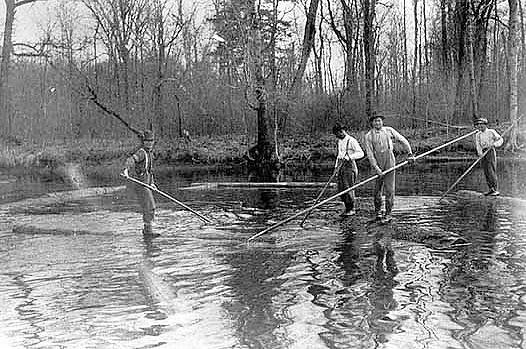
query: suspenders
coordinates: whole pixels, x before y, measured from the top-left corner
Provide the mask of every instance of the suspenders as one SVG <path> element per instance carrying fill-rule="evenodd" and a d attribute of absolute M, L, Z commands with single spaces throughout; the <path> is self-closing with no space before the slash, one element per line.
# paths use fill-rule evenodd
<path fill-rule="evenodd" d="M 143 148 L 140 149 L 144 152 L 145 158 L 145 164 L 144 173 L 151 173 L 151 161 L 148 152 Z"/>
<path fill-rule="evenodd" d="M 344 160 L 346 160 L 345 157 L 346 155 L 347 156 L 349 157 L 348 161 L 352 160 L 350 158 L 350 156 L 348 152 L 349 152 L 349 146 L 350 138 L 348 138 L 346 148 L 345 156 L 344 155 Z"/>

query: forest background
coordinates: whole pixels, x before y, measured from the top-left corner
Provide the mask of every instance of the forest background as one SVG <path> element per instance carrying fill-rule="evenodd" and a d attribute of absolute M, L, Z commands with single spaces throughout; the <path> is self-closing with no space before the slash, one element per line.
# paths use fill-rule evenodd
<path fill-rule="evenodd" d="M 312 143 L 321 142 L 320 147 L 330 147 L 327 135 L 335 121 L 340 121 L 354 130 L 366 131 L 368 118 L 374 111 L 386 115 L 389 124 L 404 129 L 412 139 L 441 139 L 470 127 L 474 116 L 487 117 L 492 125 L 517 120 L 522 107 L 526 78 L 526 46 L 523 5 L 519 0 L 200 0 L 3 0 L 4 23 L 0 85 L 1 136 L 6 145 L 24 147 L 23 158 L 12 158 L 4 150 L 3 165 L 34 161 L 35 156 L 28 158 L 26 151 L 57 145 L 51 152 L 62 153 L 76 151 L 84 158 L 92 156 L 110 159 L 129 148 L 130 132 L 152 127 L 158 136 L 167 160 L 212 161 L 226 158 L 241 159 L 249 147 L 257 144 L 256 155 L 264 162 L 283 158 L 288 149 L 299 148 L 305 158 L 312 157 Z M 520 146 L 517 132 L 513 132 L 507 147 L 513 151 Z M 47 158 L 40 152 L 36 157 Z"/>

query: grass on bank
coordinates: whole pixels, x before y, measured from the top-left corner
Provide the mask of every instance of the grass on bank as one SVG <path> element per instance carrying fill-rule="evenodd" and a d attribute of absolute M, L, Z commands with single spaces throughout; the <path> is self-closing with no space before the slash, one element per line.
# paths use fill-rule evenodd
<path fill-rule="evenodd" d="M 6 144 L 0 145 L 0 168 L 35 168 L 56 167 L 67 162 L 76 162 L 87 166 L 116 163 L 122 164 L 124 160 L 138 145 L 137 138 L 131 137 L 126 139 L 92 139 L 88 138 L 65 141 L 61 140 L 51 140 L 43 144 L 35 144 L 23 143 L 19 145 Z M 199 164 L 204 165 L 223 164 L 232 165 L 244 163 L 246 151 L 249 147 L 246 135 L 224 135 L 222 136 L 207 136 L 197 137 L 187 144 L 182 138 L 157 140 L 154 151 L 155 161 L 159 163 L 189 165 Z M 325 133 L 312 135 L 308 134 L 281 137 L 279 141 L 279 151 L 284 163 L 297 166 L 309 166 L 313 164 L 334 160 L 336 153 L 336 141 L 333 135 Z M 400 131 L 409 139 L 415 153 L 420 153 L 431 149 L 447 141 L 466 133 L 471 130 L 450 130 L 449 134 L 443 129 L 409 129 Z M 441 152 L 449 154 L 474 155 L 474 146 L 472 137 L 452 145 Z M 356 132 L 349 132 L 359 140 L 362 145 L 365 132 Z M 395 145 L 395 151 L 401 148 Z"/>

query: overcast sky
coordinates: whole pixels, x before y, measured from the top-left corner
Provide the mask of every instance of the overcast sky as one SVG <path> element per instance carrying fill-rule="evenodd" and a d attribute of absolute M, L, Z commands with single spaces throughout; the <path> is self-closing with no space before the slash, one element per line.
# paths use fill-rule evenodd
<path fill-rule="evenodd" d="M 14 41 L 22 42 L 23 41 L 37 41 L 42 31 L 42 27 L 48 22 L 49 18 L 53 17 L 54 11 L 51 9 L 62 0 L 49 0 L 46 2 L 38 2 L 23 6 L 17 9 L 13 35 Z M 210 10 L 211 1 L 207 0 L 183 0 L 183 3 L 190 7 L 197 6 L 202 10 L 200 14 L 201 18 L 207 10 Z M 3 36 L 5 17 L 5 5 L 4 1 L 0 1 L 0 34 Z"/>

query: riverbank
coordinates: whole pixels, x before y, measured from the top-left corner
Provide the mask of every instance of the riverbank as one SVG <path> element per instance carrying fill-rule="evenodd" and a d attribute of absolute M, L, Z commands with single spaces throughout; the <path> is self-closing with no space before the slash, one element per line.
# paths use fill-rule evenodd
<path fill-rule="evenodd" d="M 58 168 L 67 164 L 76 164 L 86 167 L 121 167 L 126 156 L 137 146 L 137 138 L 131 137 L 127 139 L 81 139 L 65 141 L 51 140 L 44 144 L 32 144 L 24 143 L 19 145 L 3 144 L 0 151 L 0 168 L 11 169 L 32 170 Z M 239 135 L 225 135 L 227 136 L 197 137 L 186 143 L 183 139 L 160 139 L 156 142 L 154 153 L 157 166 L 243 166 L 247 162 L 246 152 L 249 146 L 245 136 Z M 320 166 L 331 166 L 336 156 L 334 136 L 327 134 L 317 134 L 315 135 L 299 135 L 283 137 L 280 141 L 279 152 L 285 167 L 300 168 L 310 168 Z M 445 129 L 436 129 L 414 130 L 401 130 L 409 140 L 416 154 L 429 150 L 445 142 L 468 132 L 468 130 L 454 130 L 446 134 Z M 467 160 L 476 158 L 473 140 L 468 138 L 430 156 L 425 160 L 432 161 L 444 161 Z M 526 152 L 508 153 L 499 150 L 499 157 L 526 161 Z M 364 132 L 350 132 L 363 144 Z M 400 147 L 395 144 L 395 150 L 399 151 Z"/>

